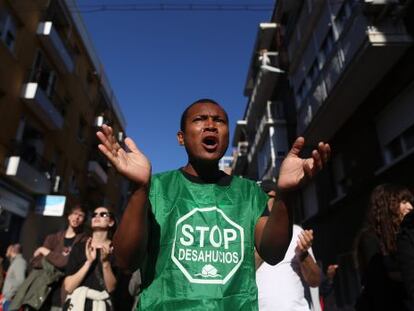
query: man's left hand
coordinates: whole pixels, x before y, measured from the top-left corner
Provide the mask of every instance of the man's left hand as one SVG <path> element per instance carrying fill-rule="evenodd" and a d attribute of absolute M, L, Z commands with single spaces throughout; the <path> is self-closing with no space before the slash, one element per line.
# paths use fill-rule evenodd
<path fill-rule="evenodd" d="M 308 180 L 314 177 L 326 164 L 330 156 L 331 150 L 329 144 L 322 142 L 318 143 L 318 148 L 312 151 L 312 156 L 304 159 L 299 157 L 299 154 L 304 147 L 305 141 L 303 137 L 298 137 L 292 147 L 281 166 L 278 181 L 278 188 L 281 190 L 293 190 L 305 183 Z"/>

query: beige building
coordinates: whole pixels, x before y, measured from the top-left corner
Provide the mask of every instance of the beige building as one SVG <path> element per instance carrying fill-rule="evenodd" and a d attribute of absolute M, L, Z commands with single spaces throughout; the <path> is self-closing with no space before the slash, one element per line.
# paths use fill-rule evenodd
<path fill-rule="evenodd" d="M 99 204 L 109 205 L 119 210 L 124 204 L 128 184 L 115 173 L 98 151 L 95 133 L 98 126 L 104 123 L 112 125 L 119 140 L 124 137 L 126 124 L 124 118 L 79 14 L 76 9 L 76 1 L 66 0 L 41 1 L 21 0 L 0 1 L 0 118 L 1 122 L 0 143 L 0 249 L 4 249 L 8 243 L 19 240 L 23 243 L 26 256 L 41 242 L 46 234 L 62 228 L 65 217 L 45 215 L 59 215 L 62 211 L 62 203 L 66 200 L 66 208 L 78 200 L 90 209 Z"/>

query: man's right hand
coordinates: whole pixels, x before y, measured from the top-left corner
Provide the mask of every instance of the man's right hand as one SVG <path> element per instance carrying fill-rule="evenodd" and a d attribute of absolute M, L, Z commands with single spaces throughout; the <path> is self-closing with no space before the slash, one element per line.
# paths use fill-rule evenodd
<path fill-rule="evenodd" d="M 133 182 L 138 186 L 146 186 L 149 184 L 151 173 L 151 164 L 147 158 L 136 146 L 133 140 L 129 138 L 124 139 L 125 144 L 129 150 L 124 150 L 114 137 L 112 128 L 104 124 L 101 130 L 96 133 L 98 138 L 101 142 L 98 146 L 99 149 L 107 158 L 117 170 L 121 174 Z"/>
<path fill-rule="evenodd" d="M 302 258 L 305 254 L 305 258 L 308 254 L 308 250 L 311 248 L 313 240 L 313 231 L 312 229 L 310 230 L 304 230 L 299 234 L 296 248 L 295 249 L 295 254 L 300 261 L 303 261 Z"/>

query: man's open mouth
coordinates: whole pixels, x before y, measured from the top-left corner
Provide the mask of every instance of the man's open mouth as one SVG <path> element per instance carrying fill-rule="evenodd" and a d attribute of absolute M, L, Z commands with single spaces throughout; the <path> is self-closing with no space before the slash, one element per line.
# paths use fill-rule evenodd
<path fill-rule="evenodd" d="M 218 138 L 214 136 L 207 136 L 203 138 L 202 143 L 203 147 L 208 150 L 215 150 L 217 148 L 218 144 Z"/>

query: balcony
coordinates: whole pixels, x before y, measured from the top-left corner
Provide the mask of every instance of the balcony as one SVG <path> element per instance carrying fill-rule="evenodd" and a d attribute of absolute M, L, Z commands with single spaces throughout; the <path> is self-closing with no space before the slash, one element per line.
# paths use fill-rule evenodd
<path fill-rule="evenodd" d="M 266 106 L 267 101 L 271 99 L 272 95 L 277 84 L 280 76 L 283 72 L 273 72 L 269 70 L 263 69 L 265 70 L 260 69 L 256 77 L 255 84 L 250 96 L 245 116 L 245 120 L 247 120 L 247 123 L 251 122 L 252 118 L 255 118 L 257 114 L 260 114 Z M 279 63 L 277 53 L 273 52 L 269 52 L 270 56 L 270 62 L 267 67 L 278 69 Z"/>
<path fill-rule="evenodd" d="M 362 1 L 362 7 L 365 14 L 372 15 L 376 15 L 383 12 L 388 8 L 389 8 L 398 4 L 399 4 L 399 0 L 366 0 Z"/>
<path fill-rule="evenodd" d="M 269 51 L 275 38 L 276 32 L 279 26 L 275 23 L 260 23 L 253 51 L 253 54 L 251 58 L 244 91 L 244 96 L 251 96 L 251 93 L 254 87 L 255 81 L 257 77 L 259 70 L 259 63 L 258 56 L 264 51 Z"/>
<path fill-rule="evenodd" d="M 326 58 L 322 68 L 317 77 L 312 80 L 312 85 L 309 91 L 302 100 L 298 113 L 298 134 L 306 137 L 308 143 L 314 144 L 321 140 L 329 140 L 373 90 L 413 42 L 401 21 L 385 20 L 375 26 L 368 24 L 368 20 L 362 14 L 354 13 L 345 26 L 330 52 L 326 54 Z"/>
<path fill-rule="evenodd" d="M 23 85 L 21 97 L 28 107 L 43 123 L 49 130 L 60 130 L 63 126 L 64 120 L 60 112 L 56 108 L 53 104 L 51 100 L 42 89 L 37 82 L 31 82 Z M 57 100 L 57 97 L 54 98 Z"/>
<path fill-rule="evenodd" d="M 53 22 L 49 21 L 45 21 L 38 24 L 37 34 L 44 48 L 48 53 L 54 62 L 62 73 L 72 73 L 74 69 L 74 61 L 69 51 L 63 42 L 59 34 L 53 25 Z"/>
<path fill-rule="evenodd" d="M 258 149 L 262 143 L 264 138 L 269 134 L 265 132 L 269 129 L 269 127 L 274 125 L 275 124 L 273 120 L 266 115 L 264 115 L 261 120 L 258 128 L 253 142 L 247 155 L 248 162 L 251 163 L 255 157 Z"/>
<path fill-rule="evenodd" d="M 247 154 L 249 146 L 248 142 L 246 141 L 239 141 L 237 145 L 237 150 L 236 147 L 233 151 L 232 172 L 235 175 L 243 175 L 245 171 L 247 162 Z"/>
<path fill-rule="evenodd" d="M 299 9 L 302 2 L 299 0 L 279 0 L 278 3 L 282 9 L 282 13 L 290 12 Z"/>
<path fill-rule="evenodd" d="M 245 141 L 246 140 L 246 136 L 247 124 L 246 120 L 238 120 L 236 123 L 236 127 L 234 131 L 232 145 L 234 147 L 236 147 L 241 141 Z"/>
<path fill-rule="evenodd" d="M 51 188 L 51 183 L 44 172 L 40 171 L 35 165 L 30 164 L 24 160 L 21 156 L 12 156 L 6 159 L 6 175 L 17 184 L 27 191 L 31 193 L 38 194 L 48 194 Z"/>
<path fill-rule="evenodd" d="M 93 180 L 99 184 L 106 184 L 108 179 L 107 174 L 98 161 L 89 161 L 88 164 L 88 171 L 89 175 Z"/>

